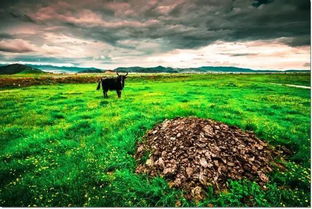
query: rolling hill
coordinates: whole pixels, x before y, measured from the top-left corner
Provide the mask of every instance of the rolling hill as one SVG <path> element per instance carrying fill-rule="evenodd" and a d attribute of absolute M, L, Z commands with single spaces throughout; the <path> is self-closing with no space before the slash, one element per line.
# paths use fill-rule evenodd
<path fill-rule="evenodd" d="M 86 67 L 68 66 L 62 66 L 44 65 L 30 65 L 31 67 L 38 68 L 46 72 L 59 73 L 80 73 L 85 71 L 91 71 L 87 73 L 100 72 L 104 72 L 103 71 L 97 68 L 91 67 Z M 86 73 L 88 72 L 84 72 Z"/>
<path fill-rule="evenodd" d="M 31 66 L 19 64 L 9 64 L 11 65 L 1 66 L 0 67 L 0 74 L 30 74 L 47 73 L 42 71 L 36 68 L 31 67 Z"/>

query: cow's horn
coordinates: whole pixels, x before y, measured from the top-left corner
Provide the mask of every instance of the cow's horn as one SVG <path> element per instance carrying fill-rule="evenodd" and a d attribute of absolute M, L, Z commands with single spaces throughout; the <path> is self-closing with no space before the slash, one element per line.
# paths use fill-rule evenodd
<path fill-rule="evenodd" d="M 125 76 L 129 75 L 128 74 L 128 72 L 127 72 Z"/>
<path fill-rule="evenodd" d="M 116 70 L 116 74 L 119 76 L 118 72 Z"/>

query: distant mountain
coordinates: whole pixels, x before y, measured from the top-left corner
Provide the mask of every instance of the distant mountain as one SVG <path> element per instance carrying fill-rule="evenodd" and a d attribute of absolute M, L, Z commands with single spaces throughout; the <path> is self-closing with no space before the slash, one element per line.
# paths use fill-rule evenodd
<path fill-rule="evenodd" d="M 256 70 L 245 68 L 234 67 L 212 66 L 204 66 L 196 68 L 174 68 L 168 67 L 158 66 L 156 67 L 122 67 L 117 68 L 113 71 L 121 72 L 125 72 L 146 73 L 209 73 L 207 72 L 216 73 L 216 72 L 223 73 L 265 73 L 284 72 L 310 72 L 310 70 L 288 70 L 284 71 L 272 70 Z"/>
<path fill-rule="evenodd" d="M 31 74 L 46 73 L 36 68 L 31 67 L 31 66 L 19 64 L 9 64 L 11 65 L 1 66 L 0 69 L 0 74 Z"/>
<path fill-rule="evenodd" d="M 114 69 L 114 71 L 121 72 L 128 72 L 145 73 L 178 73 L 178 70 L 175 69 L 170 67 L 156 66 L 158 67 L 146 67 L 148 68 L 140 67 L 121 67 Z"/>
<path fill-rule="evenodd" d="M 311 72 L 311 70 L 287 70 L 284 72 Z"/>
<path fill-rule="evenodd" d="M 105 72 L 99 69 L 84 69 L 86 70 L 82 70 L 77 73 L 101 73 Z"/>
<path fill-rule="evenodd" d="M 254 72 L 253 70 L 244 68 L 230 67 L 221 67 L 205 66 L 197 68 L 174 68 L 168 67 L 158 66 L 156 67 L 149 67 L 145 68 L 141 67 L 120 67 L 115 69 L 115 71 L 122 72 L 127 72 L 146 73 L 196 73 L 215 72 Z"/>
<path fill-rule="evenodd" d="M 113 70 L 103 70 L 93 67 L 89 68 L 85 67 L 70 66 L 63 66 L 41 65 L 28 65 L 12 64 L 14 65 L 2 66 L 0 64 L 0 74 L 14 74 L 14 72 L 20 72 L 23 68 L 24 72 L 22 73 L 37 73 L 41 72 L 66 73 L 91 73 L 114 72 L 119 72 L 142 73 L 273 73 L 277 72 L 281 73 L 286 72 L 304 72 L 302 73 L 312 72 L 309 70 L 287 70 L 283 71 L 275 70 L 255 70 L 247 68 L 232 67 L 212 66 L 205 66 L 194 68 L 176 68 L 160 66 L 152 67 L 141 67 L 137 66 L 131 67 L 119 67 Z M 12 66 L 7 70 L 6 70 L 8 66 Z"/>
<path fill-rule="evenodd" d="M 42 70 L 47 72 L 62 73 L 78 73 L 82 71 L 90 70 L 95 71 L 96 71 L 101 69 L 91 67 L 91 68 L 82 67 L 78 67 L 72 66 L 73 67 L 65 66 L 61 66 L 43 65 L 30 65 L 30 66 L 41 69 Z M 101 72 L 103 72 L 102 69 Z"/>

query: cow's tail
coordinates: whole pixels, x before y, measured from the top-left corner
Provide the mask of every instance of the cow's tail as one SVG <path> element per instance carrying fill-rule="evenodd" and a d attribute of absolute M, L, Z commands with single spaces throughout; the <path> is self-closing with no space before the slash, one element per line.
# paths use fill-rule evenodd
<path fill-rule="evenodd" d="M 98 82 L 98 84 L 96 90 L 99 90 L 101 87 L 102 80 L 101 78 Z"/>

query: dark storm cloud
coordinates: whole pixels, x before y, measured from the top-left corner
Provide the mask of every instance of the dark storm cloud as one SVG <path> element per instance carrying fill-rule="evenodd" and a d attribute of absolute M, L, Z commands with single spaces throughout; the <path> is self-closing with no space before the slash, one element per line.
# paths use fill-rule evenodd
<path fill-rule="evenodd" d="M 295 40 L 289 44 L 295 47 L 297 42 L 300 45 L 309 45 L 310 23 L 309 5 L 308 1 L 277 1 L 277 0 L 267 5 L 263 5 L 257 9 L 249 9 L 254 12 L 247 10 L 242 10 L 235 14 L 230 14 L 229 17 L 232 20 L 230 24 L 236 25 L 235 29 L 231 28 L 233 31 L 228 39 L 237 40 L 261 40 L 285 37 Z"/>
<path fill-rule="evenodd" d="M 12 11 L 8 13 L 10 14 L 8 15 L 10 15 L 14 18 L 21 20 L 23 22 L 28 22 L 35 23 L 35 21 L 27 15 L 26 14 L 22 14 L 16 13 Z"/>
<path fill-rule="evenodd" d="M 281 39 L 281 43 L 282 42 L 290 46 L 303 46 L 310 45 L 310 37 L 305 35 L 301 35 L 303 36 L 299 36 L 291 38 L 285 39 Z"/>
<path fill-rule="evenodd" d="M 222 55 L 227 55 L 235 57 L 246 56 L 254 56 L 258 54 L 254 53 L 222 53 Z"/>
<path fill-rule="evenodd" d="M 46 39 L 46 33 L 63 34 L 85 40 L 102 42 L 118 48 L 128 49 L 130 53 L 149 54 L 169 51 L 173 49 L 191 49 L 206 46 L 216 41 L 229 41 L 227 42 L 277 39 L 290 46 L 305 46 L 310 44 L 310 2 L 306 0 L 195 0 L 191 1 L 183 0 L 167 0 L 159 1 L 153 0 L 149 1 L 143 0 L 91 0 L 87 1 L 81 0 L 52 1 L 36 0 L 3 0 L 0 4 L 0 16 L 1 20 L 0 27 L 0 40 L 12 38 L 26 40 L 39 47 L 45 44 L 55 44 L 53 39 Z M 159 44 L 158 48 L 141 47 L 135 44 L 131 44 L 131 40 L 140 42 L 146 40 Z M 12 50 L 2 47 L 1 51 L 8 51 Z M 35 33 L 29 33 L 30 28 Z M 26 52 L 26 49 L 19 52 Z"/>
<path fill-rule="evenodd" d="M 32 52 L 33 50 L 29 48 L 23 48 L 25 47 L 20 48 L 16 48 L 15 46 L 15 48 L 3 46 L 0 45 L 0 51 L 5 52 L 17 53 L 21 53 Z"/>
<path fill-rule="evenodd" d="M 6 33 L 0 33 L 0 40 L 3 39 L 10 39 L 14 37 L 13 35 Z"/>
<path fill-rule="evenodd" d="M 161 38 L 168 41 L 173 47 L 182 48 L 192 48 L 205 45 L 216 40 L 248 40 L 267 39 L 283 37 L 290 37 L 294 39 L 300 39 L 292 43 L 303 43 L 298 41 L 302 39 L 306 40 L 309 33 L 309 1 L 303 0 L 260 0 L 256 1 L 244 0 L 240 0 L 232 1 L 228 0 L 192 1 L 168 1 L 169 3 L 159 1 L 146 6 L 146 1 L 133 0 L 135 1 L 91 1 L 87 4 L 82 1 L 59 1 L 48 4 L 43 1 L 32 1 L 28 4 L 21 1 L 14 1 L 23 6 L 18 13 L 18 7 L 14 7 L 12 2 L 9 13 L 12 17 L 22 21 L 48 25 L 62 25 L 67 26 L 69 31 L 73 28 L 81 28 L 77 34 L 86 38 L 88 37 L 114 44 L 119 40 L 125 39 L 156 38 Z M 85 24 L 81 23 L 78 14 L 84 9 L 91 11 L 90 15 L 94 14 L 108 22 L 112 22 L 112 25 L 107 24 L 99 25 L 89 22 Z M 118 27 L 118 22 L 127 21 L 132 21 L 138 23 L 143 23 L 152 19 L 158 23 L 148 24 L 138 28 L 134 25 L 121 24 Z M 112 27 L 115 22 L 117 27 Z M 37 11 L 32 9 L 37 7 Z M 303 44 L 308 44 L 307 40 Z"/>
<path fill-rule="evenodd" d="M 263 4 L 267 4 L 273 2 L 273 0 L 256 0 L 251 4 L 255 7 L 258 7 L 262 5 Z"/>

